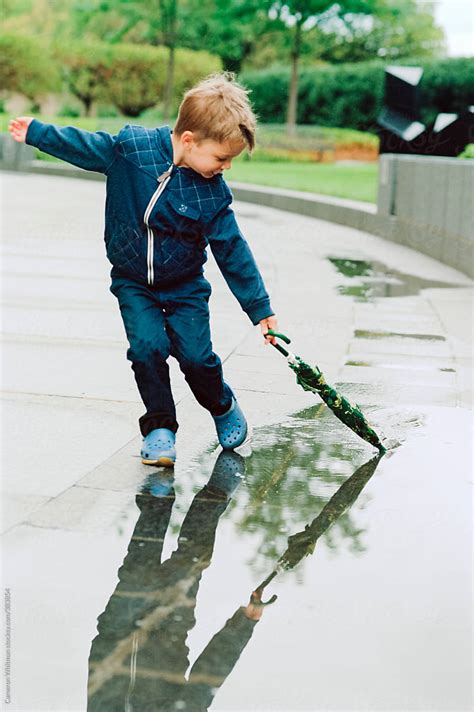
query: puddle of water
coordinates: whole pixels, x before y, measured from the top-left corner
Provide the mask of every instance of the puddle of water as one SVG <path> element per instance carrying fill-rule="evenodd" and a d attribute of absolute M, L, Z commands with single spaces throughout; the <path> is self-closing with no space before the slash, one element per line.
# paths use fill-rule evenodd
<path fill-rule="evenodd" d="M 456 287 L 460 285 L 440 281 L 423 279 L 417 276 L 397 271 L 378 261 L 371 261 L 332 257 L 328 257 L 330 261 L 340 274 L 356 283 L 341 285 L 337 288 L 340 294 L 353 297 L 357 301 L 367 302 L 379 298 L 385 298 L 418 295 L 421 290 L 431 288 L 451 288 Z"/>
<path fill-rule="evenodd" d="M 15 537 L 16 547 L 8 565 L 7 585 L 11 587 L 15 654 L 12 681 L 12 710 L 164 710 L 241 711 L 354 710 L 373 712 L 383 709 L 469 709 L 471 672 L 468 668 L 470 638 L 469 587 L 471 575 L 469 484 L 470 441 L 465 410 L 441 408 L 369 408 L 370 419 L 382 430 L 404 442 L 389 459 L 372 460 L 373 450 L 357 438 L 323 407 L 316 403 L 280 424 L 255 430 L 251 456 L 228 455 L 212 461 L 208 453 L 191 462 L 178 462 L 175 473 L 148 470 L 139 491 L 127 499 L 128 524 L 96 533 L 24 526 Z"/>
<path fill-rule="evenodd" d="M 149 709 L 171 710 L 175 709 L 206 710 L 236 664 L 272 596 L 264 595 L 265 584 L 258 587 L 257 577 L 266 577 L 269 568 L 276 567 L 272 579 L 282 570 L 292 568 L 313 551 L 318 539 L 324 538 L 327 548 L 337 549 L 339 539 L 350 540 L 352 551 L 362 552 L 361 532 L 347 511 L 359 496 L 375 471 L 379 458 L 366 458 L 363 445 L 352 452 L 346 451 L 336 435 L 338 428 L 332 417 L 317 406 L 306 410 L 284 426 L 259 432 L 252 457 L 245 459 L 236 453 L 222 453 L 217 459 L 208 483 L 197 493 L 180 527 L 176 548 L 167 559 L 162 557 L 167 528 L 172 527 L 172 512 L 176 497 L 173 476 L 156 472 L 148 477 L 136 499 L 140 514 L 124 561 L 118 573 L 119 582 L 98 622 L 98 634 L 92 644 L 89 662 L 89 710 L 110 709 Z M 218 525 L 224 514 L 231 518 L 235 542 L 251 541 L 251 558 L 245 563 L 254 580 L 247 603 L 238 607 L 189 668 L 188 633 L 196 625 L 195 612 L 200 582 L 212 559 Z M 229 572 L 228 557 L 222 576 Z M 247 558 L 248 544 L 240 553 Z M 324 444 L 319 440 L 324 432 L 327 437 Z M 354 470 L 354 458 L 361 464 Z"/>
<path fill-rule="evenodd" d="M 255 431 L 252 456 L 244 459 L 235 452 L 219 455 L 207 484 L 197 492 L 180 525 L 175 548 L 167 558 L 162 552 L 167 529 L 172 528 L 176 495 L 172 474 L 152 472 L 135 498 L 140 514 L 118 576 L 118 582 L 99 620 L 89 659 L 89 711 L 106 709 L 167 710 L 307 710 L 352 709 L 355 698 L 359 710 L 434 708 L 438 705 L 454 708 L 467 697 L 470 677 L 459 664 L 460 628 L 456 628 L 459 609 L 458 571 L 468 565 L 463 557 L 453 564 L 453 542 L 441 512 L 445 511 L 454 529 L 463 519 L 464 507 L 459 508 L 459 477 L 451 485 L 457 524 L 446 504 L 446 486 L 439 486 L 447 458 L 452 472 L 459 461 L 459 437 L 447 437 L 443 424 L 446 413 L 372 409 L 372 417 L 406 443 L 391 459 L 372 457 L 364 444 L 347 447 L 346 430 L 327 410 L 316 405 L 296 414 L 287 423 Z M 405 665 L 399 662 L 415 642 L 425 651 Z M 423 683 L 438 664 L 444 671 L 429 687 Z M 450 576 L 440 573 L 449 560 Z M 344 686 L 340 684 L 340 669 L 344 669 Z M 439 549 L 446 536 L 452 542 Z M 390 671 L 398 664 L 396 679 Z"/>

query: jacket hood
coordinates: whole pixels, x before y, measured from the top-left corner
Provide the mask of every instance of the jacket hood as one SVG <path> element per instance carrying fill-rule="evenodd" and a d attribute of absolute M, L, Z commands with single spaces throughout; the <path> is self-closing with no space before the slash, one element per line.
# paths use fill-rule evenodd
<path fill-rule="evenodd" d="M 173 161 L 173 148 L 171 139 L 172 129 L 168 126 L 164 126 L 156 129 L 156 136 L 158 149 L 162 155 L 165 162 L 172 163 Z"/>

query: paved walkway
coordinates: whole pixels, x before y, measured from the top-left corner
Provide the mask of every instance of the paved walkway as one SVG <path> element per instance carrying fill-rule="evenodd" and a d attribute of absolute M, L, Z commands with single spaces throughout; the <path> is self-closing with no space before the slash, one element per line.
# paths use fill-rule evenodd
<path fill-rule="evenodd" d="M 108 291 L 108 267 L 101 238 L 104 187 L 101 183 L 51 177 L 4 174 L 3 272 L 4 388 L 3 422 L 4 440 L 3 528 L 6 548 L 29 570 L 35 570 L 34 560 L 41 561 L 34 602 L 21 614 L 32 626 L 35 615 L 46 617 L 59 609 L 66 618 L 71 606 L 90 605 L 99 614 L 122 556 L 109 541 L 110 529 L 132 526 L 123 512 L 146 473 L 138 457 L 140 442 L 136 421 L 142 411 L 129 363 L 125 360 L 126 341 L 114 297 Z M 438 406 L 444 415 L 448 440 L 472 402 L 472 282 L 461 274 L 411 250 L 355 230 L 283 212 L 240 203 L 235 209 L 266 281 L 282 331 L 292 336 L 294 350 L 310 361 L 317 361 L 328 377 L 370 411 L 375 425 L 394 437 L 410 436 L 409 417 L 401 429 L 400 414 Z M 231 294 L 211 257 L 206 273 L 214 288 L 211 303 L 213 342 L 224 363 L 225 377 L 236 391 L 256 432 L 314 405 L 315 398 L 296 386 L 283 358 L 262 340 Z M 171 375 L 180 421 L 176 478 L 184 498 L 202 483 L 196 471 L 197 459 L 217 446 L 211 418 L 195 402 L 174 360 Z M 327 257 L 374 262 L 393 271 L 392 285 L 403 283 L 407 296 L 365 301 L 350 299 L 351 285 L 360 283 L 343 275 Z M 87 555 L 89 584 L 84 586 L 85 569 L 72 570 L 51 597 L 48 579 L 41 576 L 66 540 L 70 558 Z M 72 665 L 50 650 L 48 660 L 69 676 L 69 696 L 76 701 L 82 694 L 71 670 Z M 18 589 L 16 611 L 28 603 L 22 588 L 29 576 L 15 572 L 7 569 L 6 584 Z M 93 630 L 94 615 L 72 656 L 84 667 Z M 37 688 L 37 698 L 46 704 L 51 674 Z M 350 449 L 357 439 L 349 431 L 341 430 L 340 440 Z M 74 700 L 69 707 L 63 702 L 35 709 L 80 709 Z M 28 675 L 17 668 L 16 697 Z M 101 535 L 101 557 L 93 555 L 97 534 Z M 27 634 L 19 622 L 18 638 Z M 71 539 L 71 532 L 81 533 L 81 539 Z M 67 625 L 80 625 L 73 615 Z M 33 645 L 41 658 L 40 642 Z"/>

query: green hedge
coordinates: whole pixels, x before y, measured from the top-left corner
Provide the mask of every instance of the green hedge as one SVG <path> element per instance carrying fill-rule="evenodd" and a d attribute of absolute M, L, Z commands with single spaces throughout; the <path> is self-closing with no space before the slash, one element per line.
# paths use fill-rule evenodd
<path fill-rule="evenodd" d="M 320 67 L 303 67 L 300 72 L 298 110 L 298 123 L 351 128 L 362 130 L 373 130 L 383 103 L 384 89 L 385 63 L 376 62 Z M 422 81 L 422 119 L 427 123 L 432 122 L 438 112 L 458 112 L 474 102 L 474 58 L 456 58 L 440 60 L 406 61 L 402 64 L 422 66 L 425 70 Z M 251 98 L 261 122 L 285 122 L 290 71 L 285 67 L 274 67 L 267 70 L 241 73 L 240 80 L 252 91 Z"/>
<path fill-rule="evenodd" d="M 88 115 L 93 103 L 107 100 L 106 88 L 112 74 L 112 55 L 111 46 L 103 43 L 93 42 L 73 42 L 75 43 L 61 44 L 57 43 L 54 48 L 54 57 L 56 62 L 61 68 L 62 77 L 69 91 L 83 103 L 86 115 Z"/>
<path fill-rule="evenodd" d="M 126 116 L 137 117 L 145 110 L 154 106 L 162 100 L 168 64 L 168 49 L 161 47 L 121 43 L 116 45 L 79 43 L 71 46 L 57 48 L 56 55 L 63 68 L 64 77 L 71 92 L 85 104 L 87 114 L 92 101 L 100 101 L 113 105 Z M 204 76 L 221 68 L 220 59 L 205 52 L 178 49 L 176 52 L 174 96 L 177 103 L 183 91 Z"/>
<path fill-rule="evenodd" d="M 37 100 L 43 95 L 60 89 L 60 80 L 59 73 L 48 50 L 36 40 L 30 37 L 26 37 L 9 34 L 0 35 L 0 86 L 2 90 L 22 94 L 33 101 Z"/>
<path fill-rule="evenodd" d="M 471 144 L 467 144 L 464 150 L 458 157 L 462 159 L 474 159 L 474 143 L 469 143 Z"/>
<path fill-rule="evenodd" d="M 169 52 L 165 47 L 119 43 L 113 45 L 99 42 L 58 42 L 50 49 L 46 50 L 37 42 L 27 37 L 3 34 L 0 38 L 0 85 L 4 90 L 21 93 L 33 100 L 48 92 L 61 91 L 61 80 L 73 95 L 82 102 L 85 114 L 88 115 L 93 104 L 111 105 L 127 116 L 137 117 L 145 110 L 162 102 L 168 63 Z M 184 91 L 208 74 L 220 71 L 222 66 L 219 58 L 207 52 L 177 48 L 175 56 L 174 104 L 176 108 Z"/>
<path fill-rule="evenodd" d="M 117 44 L 110 47 L 111 54 L 110 73 L 105 88 L 107 100 L 127 116 L 137 117 L 145 110 L 154 106 L 162 100 L 163 96 L 167 72 L 169 52 L 166 48 L 131 44 Z M 221 66 L 220 60 L 206 52 L 176 49 L 174 80 L 174 102 L 178 103 L 184 90 L 190 87 L 206 75 L 220 70 Z"/>

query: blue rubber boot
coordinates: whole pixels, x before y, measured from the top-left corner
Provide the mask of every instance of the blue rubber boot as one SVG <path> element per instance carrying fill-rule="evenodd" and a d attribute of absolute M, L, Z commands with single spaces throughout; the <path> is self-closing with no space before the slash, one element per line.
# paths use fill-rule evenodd
<path fill-rule="evenodd" d="M 169 467 L 173 467 L 176 459 L 175 440 L 175 433 L 166 428 L 159 428 L 151 431 L 144 439 L 141 451 L 142 463 L 149 465 Z"/>
<path fill-rule="evenodd" d="M 245 417 L 236 399 L 232 395 L 232 404 L 227 412 L 222 415 L 217 416 L 213 416 L 216 427 L 219 442 L 224 450 L 232 450 L 242 444 L 246 440 L 248 428 Z"/>

